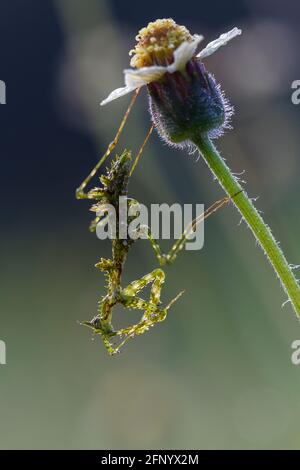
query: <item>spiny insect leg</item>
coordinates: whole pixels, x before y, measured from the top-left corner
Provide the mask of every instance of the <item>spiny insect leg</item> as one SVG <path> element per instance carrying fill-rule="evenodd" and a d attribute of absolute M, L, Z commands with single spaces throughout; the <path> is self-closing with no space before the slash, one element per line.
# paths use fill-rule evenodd
<path fill-rule="evenodd" d="M 133 96 L 125 114 L 123 118 L 119 128 L 113 140 L 109 145 L 106 151 L 97 164 L 92 170 L 76 191 L 76 199 L 85 199 L 89 198 L 88 194 L 84 191 L 87 185 L 91 180 L 95 176 L 99 169 L 109 156 L 116 146 L 119 140 L 121 134 L 127 121 L 129 115 L 139 92 L 139 89 L 137 89 Z"/>

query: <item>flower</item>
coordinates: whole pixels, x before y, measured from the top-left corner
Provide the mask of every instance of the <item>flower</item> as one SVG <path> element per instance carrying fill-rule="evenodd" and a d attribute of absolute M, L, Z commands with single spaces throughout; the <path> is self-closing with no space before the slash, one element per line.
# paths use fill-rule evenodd
<path fill-rule="evenodd" d="M 241 30 L 236 27 L 208 44 L 200 53 L 196 54 L 199 43 L 203 40 L 203 36 L 193 35 L 183 26 L 178 25 L 171 19 L 161 19 L 150 23 L 140 31 L 136 38 L 137 43 L 134 49 L 130 51 L 132 69 L 125 69 L 125 87 L 114 90 L 100 105 L 104 105 L 147 84 L 149 95 L 152 120 L 160 136 L 169 144 L 182 146 L 191 141 L 196 137 L 205 133 L 212 138 L 218 137 L 228 125 L 229 120 L 233 112 L 232 108 L 212 75 L 206 70 L 202 60 L 212 54 L 235 37 L 241 34 Z"/>
<path fill-rule="evenodd" d="M 115 89 L 100 105 L 104 105 L 143 86 L 160 79 L 167 73 L 172 73 L 183 70 L 190 59 L 195 56 L 196 50 L 199 44 L 204 38 L 200 35 L 196 35 L 192 36 L 185 27 L 179 26 L 171 19 L 164 19 L 149 23 L 147 27 L 140 30 L 136 38 L 139 42 L 135 48 L 128 53 L 135 56 L 131 60 L 131 65 L 137 69 L 124 69 L 125 81 L 125 87 Z M 196 55 L 197 59 L 202 59 L 211 55 L 218 50 L 221 46 L 225 45 L 232 39 L 241 34 L 241 30 L 235 27 L 227 33 L 221 34 L 219 38 L 209 43 L 201 52 Z M 158 61 L 162 62 L 165 60 L 168 53 L 173 62 L 167 65 L 150 65 Z M 166 32 L 166 36 L 162 36 L 162 31 Z M 163 39 L 165 44 L 161 44 Z M 173 34 L 172 37 L 168 32 Z"/>

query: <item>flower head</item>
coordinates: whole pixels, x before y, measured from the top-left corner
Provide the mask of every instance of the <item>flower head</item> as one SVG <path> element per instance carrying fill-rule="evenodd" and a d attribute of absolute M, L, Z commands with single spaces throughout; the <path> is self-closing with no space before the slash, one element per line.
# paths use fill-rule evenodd
<path fill-rule="evenodd" d="M 162 19 L 154 22 L 150 22 L 147 27 L 142 28 L 136 37 L 137 43 L 134 49 L 129 52 L 129 55 L 134 57 L 131 60 L 130 65 L 135 68 L 139 69 L 143 67 L 148 67 L 154 64 L 165 66 L 167 61 L 169 64 L 173 62 L 173 53 L 182 43 L 186 42 L 191 43 L 193 38 L 185 26 L 179 26 L 171 19 Z"/>
<path fill-rule="evenodd" d="M 207 45 L 200 53 L 196 54 L 199 43 L 203 40 L 203 36 L 193 35 L 183 26 L 178 25 L 171 19 L 159 19 L 140 30 L 136 38 L 137 43 L 134 49 L 130 51 L 132 69 L 125 69 L 125 87 L 114 90 L 101 104 L 101 106 L 147 84 L 150 97 L 150 106 L 153 121 L 161 136 L 168 142 L 177 143 L 189 139 L 191 132 L 209 132 L 212 137 L 217 136 L 227 123 L 231 113 L 231 109 L 211 74 L 207 72 L 201 60 L 212 54 L 222 46 L 235 37 L 241 34 L 241 30 L 237 28 L 232 29 Z"/>

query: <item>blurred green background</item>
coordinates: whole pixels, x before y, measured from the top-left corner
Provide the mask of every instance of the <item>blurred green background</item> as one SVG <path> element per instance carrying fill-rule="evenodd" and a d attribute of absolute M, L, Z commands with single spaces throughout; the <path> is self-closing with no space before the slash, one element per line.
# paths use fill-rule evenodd
<path fill-rule="evenodd" d="M 225 449 L 300 448 L 300 366 L 291 365 L 291 342 L 300 338 L 300 326 L 290 306 L 280 307 L 286 299 L 265 257 L 231 205 L 206 221 L 204 250 L 184 252 L 168 270 L 162 298 L 165 303 L 184 287 L 186 293 L 174 306 L 165 322 L 128 344 L 120 356 L 109 358 L 101 342 L 77 323 L 94 315 L 97 301 L 103 292 L 104 278 L 93 266 L 99 257 L 109 256 L 109 241 L 101 242 L 87 230 L 91 217 L 86 203 L 75 201 L 74 192 L 112 138 L 129 101 L 127 96 L 102 109 L 98 103 L 123 82 L 122 69 L 129 65 L 128 53 L 138 29 L 157 18 L 172 17 L 209 41 L 235 26 L 243 28 L 243 35 L 205 61 L 208 69 L 214 73 L 235 106 L 234 128 L 216 143 L 235 172 L 245 171 L 247 190 L 257 201 L 291 263 L 300 262 L 299 178 L 300 170 L 300 147 L 299 124 L 300 108 L 291 103 L 291 81 L 300 79 L 299 42 L 300 5 L 295 2 L 259 0 L 194 2 L 154 1 L 147 3 L 97 0 L 1 1 L 1 29 L 0 78 L 7 83 L 7 105 L 0 107 L 1 203 L 1 304 L 0 337 L 7 345 L 7 366 L 0 366 L 0 448 L 7 449 L 138 449 L 172 448 Z M 153 134 L 130 186 L 131 195 L 148 204 L 166 202 L 210 204 L 223 195 L 202 161 L 167 147 Z M 142 92 L 119 145 L 137 150 L 149 126 L 146 91 Z M 157 264 L 148 242 L 138 242 L 131 251 L 124 274 L 124 284 L 152 270 Z M 129 322 L 138 316 L 119 311 Z"/>

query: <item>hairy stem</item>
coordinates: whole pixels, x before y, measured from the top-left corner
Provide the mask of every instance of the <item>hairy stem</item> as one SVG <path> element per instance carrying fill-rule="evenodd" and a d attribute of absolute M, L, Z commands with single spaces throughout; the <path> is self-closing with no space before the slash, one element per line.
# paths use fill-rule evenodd
<path fill-rule="evenodd" d="M 300 318 L 300 288 L 296 279 L 284 255 L 270 230 L 247 195 L 238 182 L 209 138 L 204 134 L 193 139 L 207 164 L 223 188 L 232 199 L 234 203 L 250 228 L 263 249 L 280 280 L 282 285 L 288 296 L 293 306 L 298 317 Z"/>

